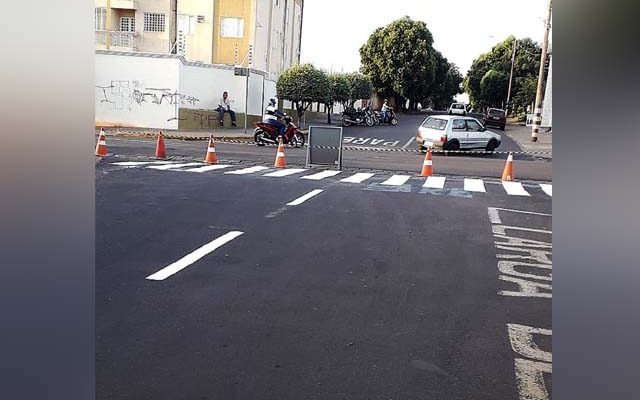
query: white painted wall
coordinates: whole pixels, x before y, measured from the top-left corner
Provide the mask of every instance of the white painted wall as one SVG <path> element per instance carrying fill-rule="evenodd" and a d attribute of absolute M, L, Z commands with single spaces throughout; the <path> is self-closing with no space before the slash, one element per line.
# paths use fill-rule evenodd
<path fill-rule="evenodd" d="M 159 129 L 178 129 L 178 108 L 215 110 L 224 91 L 229 92 L 229 97 L 233 100 L 232 109 L 239 113 L 244 113 L 245 105 L 246 77 L 236 76 L 231 68 L 209 64 L 189 63 L 175 56 L 162 56 L 136 53 L 132 54 L 117 54 L 106 52 L 96 52 L 95 113 L 96 125 L 154 128 Z M 269 98 L 276 96 L 276 83 L 258 74 L 251 74 L 249 78 L 248 107 L 248 115 L 261 115 Z"/>
<path fill-rule="evenodd" d="M 180 60 L 173 58 L 157 58 L 95 53 L 95 70 L 96 74 L 95 89 L 95 119 L 97 125 L 109 125 L 136 127 L 145 127 L 161 129 L 177 129 L 178 125 L 176 112 L 175 103 L 176 96 L 169 96 L 179 90 Z"/>

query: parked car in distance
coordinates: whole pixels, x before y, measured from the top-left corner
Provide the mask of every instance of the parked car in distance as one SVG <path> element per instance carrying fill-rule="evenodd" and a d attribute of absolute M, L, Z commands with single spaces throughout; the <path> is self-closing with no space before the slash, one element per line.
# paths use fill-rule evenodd
<path fill-rule="evenodd" d="M 430 147 L 434 149 L 453 150 L 478 149 L 484 149 L 488 151 L 494 151 L 501 143 L 501 136 L 488 130 L 476 119 L 471 117 L 452 115 L 437 115 L 427 117 L 422 123 L 418 129 L 416 140 L 421 150 Z"/>
<path fill-rule="evenodd" d="M 467 111 L 465 104 L 461 103 L 452 103 L 448 110 L 448 114 L 451 115 L 455 114 L 460 115 L 466 115 Z"/>
<path fill-rule="evenodd" d="M 486 113 L 483 121 L 485 126 L 493 125 L 498 127 L 504 131 L 506 124 L 506 115 L 505 110 L 494 108 L 489 108 Z"/>

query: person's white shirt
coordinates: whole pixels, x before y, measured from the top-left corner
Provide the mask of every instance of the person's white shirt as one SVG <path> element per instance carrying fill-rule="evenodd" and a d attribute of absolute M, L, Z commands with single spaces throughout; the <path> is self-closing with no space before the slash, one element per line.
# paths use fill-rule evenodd
<path fill-rule="evenodd" d="M 269 105 L 266 107 L 266 111 L 264 115 L 264 120 L 277 120 L 278 118 L 276 115 L 277 109 L 275 106 Z"/>
<path fill-rule="evenodd" d="M 382 106 L 381 111 L 387 111 L 391 108 L 387 105 L 386 101 Z"/>
<path fill-rule="evenodd" d="M 226 109 L 230 109 L 230 105 L 233 101 L 230 99 L 229 95 L 225 100 L 224 97 L 222 97 L 220 98 L 219 105 Z"/>

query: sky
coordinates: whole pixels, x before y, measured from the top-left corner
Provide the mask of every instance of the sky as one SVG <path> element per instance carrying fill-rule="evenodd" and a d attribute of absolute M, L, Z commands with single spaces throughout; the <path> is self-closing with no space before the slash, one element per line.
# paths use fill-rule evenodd
<path fill-rule="evenodd" d="M 474 59 L 511 35 L 517 38 L 528 37 L 541 44 L 544 34 L 544 20 L 548 0 L 355 0 L 305 0 L 303 21 L 301 51 L 301 63 L 309 62 L 322 69 L 335 72 L 349 72 L 359 70 L 360 64 L 359 48 L 363 45 L 374 30 L 406 15 L 413 19 L 425 22 L 434 39 L 433 47 L 440 51 L 449 61 L 455 63 L 464 76 Z"/>

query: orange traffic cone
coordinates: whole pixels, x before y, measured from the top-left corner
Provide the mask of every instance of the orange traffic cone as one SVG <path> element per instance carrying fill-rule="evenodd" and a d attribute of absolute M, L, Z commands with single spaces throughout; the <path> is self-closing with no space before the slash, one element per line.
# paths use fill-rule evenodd
<path fill-rule="evenodd" d="M 218 162 L 213 135 L 210 135 L 210 138 L 208 146 L 206 155 L 204 160 L 206 163 L 213 164 L 217 164 Z"/>
<path fill-rule="evenodd" d="M 282 139 L 280 137 L 275 161 L 274 166 L 279 168 L 283 168 L 287 166 L 286 165 L 284 150 L 284 146 L 282 142 Z"/>
<path fill-rule="evenodd" d="M 504 181 L 513 181 L 514 179 L 513 157 L 512 153 L 510 152 L 508 156 L 501 180 Z"/>
<path fill-rule="evenodd" d="M 103 129 L 101 128 L 98 140 L 96 147 L 95 154 L 97 156 L 103 157 L 107 156 L 106 137 L 106 136 Z"/>
<path fill-rule="evenodd" d="M 157 141 L 155 156 L 156 159 L 166 159 L 166 152 L 163 135 L 162 131 L 160 131 Z"/>
<path fill-rule="evenodd" d="M 432 176 L 433 174 L 432 161 L 432 154 L 431 147 L 429 147 L 425 156 L 421 173 L 420 177 L 421 176 Z"/>

